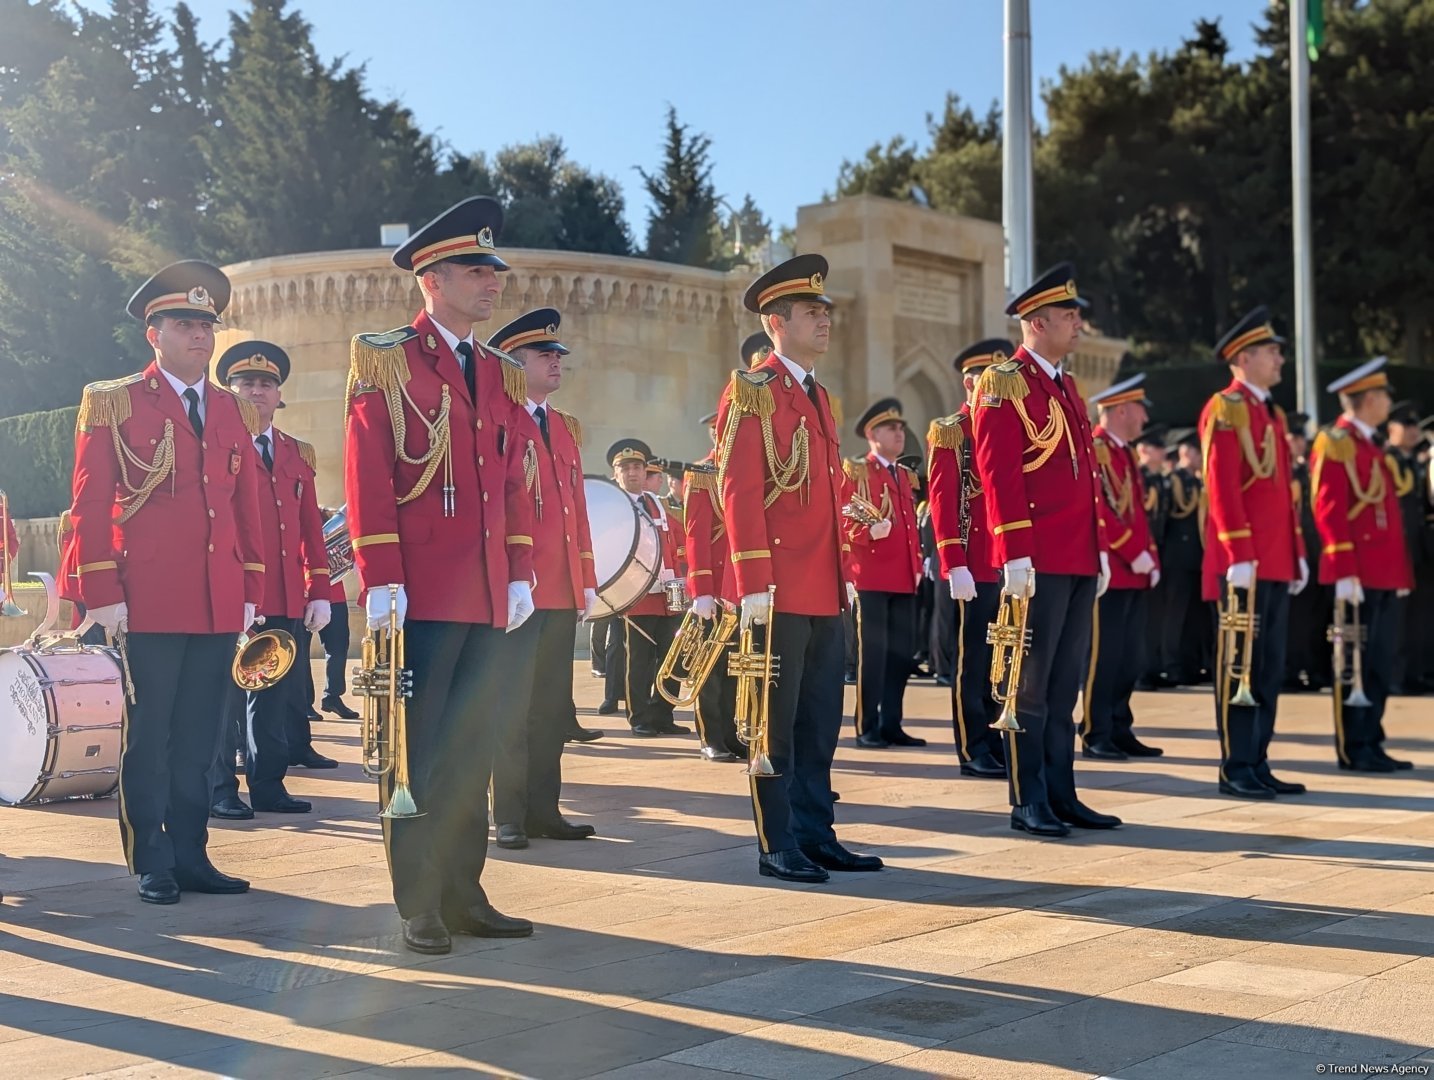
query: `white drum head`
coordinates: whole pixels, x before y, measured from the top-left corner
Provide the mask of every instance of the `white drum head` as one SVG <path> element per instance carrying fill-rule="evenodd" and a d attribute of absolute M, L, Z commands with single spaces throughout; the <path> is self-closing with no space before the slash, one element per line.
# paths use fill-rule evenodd
<path fill-rule="evenodd" d="M 48 742 L 49 707 L 39 674 L 20 651 L 0 650 L 0 802 L 16 803 L 27 797 L 34 788 L 42 772 Z"/>
<path fill-rule="evenodd" d="M 636 548 L 638 521 L 631 498 L 611 481 L 585 476 L 584 486 L 594 557 L 594 570 L 599 592 L 611 584 L 626 567 Z"/>

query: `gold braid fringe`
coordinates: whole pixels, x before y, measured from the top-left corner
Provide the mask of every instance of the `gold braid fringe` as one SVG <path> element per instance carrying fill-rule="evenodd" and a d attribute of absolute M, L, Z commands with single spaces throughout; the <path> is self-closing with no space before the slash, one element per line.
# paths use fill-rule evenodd
<path fill-rule="evenodd" d="M 575 444 L 580 450 L 583 444 L 583 430 L 580 421 L 574 416 L 552 407 L 551 411 L 560 416 L 574 441 Z"/>
<path fill-rule="evenodd" d="M 963 444 L 964 438 L 957 415 L 934 419 L 928 428 L 927 439 L 930 449 L 940 449 L 959 450 Z"/>
<path fill-rule="evenodd" d="M 293 439 L 299 454 L 301 458 L 310 470 L 317 472 L 317 465 L 316 452 L 313 446 L 301 440 Z"/>

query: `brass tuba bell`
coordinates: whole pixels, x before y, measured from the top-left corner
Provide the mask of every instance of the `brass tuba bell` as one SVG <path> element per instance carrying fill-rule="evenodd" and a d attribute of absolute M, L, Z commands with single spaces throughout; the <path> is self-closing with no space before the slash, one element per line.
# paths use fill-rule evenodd
<path fill-rule="evenodd" d="M 273 629 L 252 635 L 241 633 L 238 646 L 231 668 L 231 675 L 237 686 L 246 691 L 258 691 L 274 686 L 289 672 L 298 657 L 298 647 L 293 636 L 285 630 Z"/>

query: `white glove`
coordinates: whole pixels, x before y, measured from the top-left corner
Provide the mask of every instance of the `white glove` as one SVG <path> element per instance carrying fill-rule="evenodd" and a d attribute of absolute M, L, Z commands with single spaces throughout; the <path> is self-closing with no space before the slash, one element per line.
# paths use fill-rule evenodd
<path fill-rule="evenodd" d="M 1292 583 L 1289 593 L 1293 596 L 1299 595 L 1305 588 L 1309 582 L 1310 572 L 1308 563 L 1305 558 L 1300 558 L 1299 563 L 1299 576 L 1296 582 Z"/>
<path fill-rule="evenodd" d="M 753 624 L 766 624 L 770 614 L 770 594 L 764 591 L 759 593 L 749 594 L 743 597 L 741 603 L 740 628 L 744 632 Z"/>
<path fill-rule="evenodd" d="M 1108 589 L 1111 575 L 1108 553 L 1100 552 L 1100 569 L 1098 575 L 1096 589 L 1096 598 L 1098 599 L 1104 595 Z M 1149 553 L 1141 553 L 1145 556 Z"/>
<path fill-rule="evenodd" d="M 922 565 L 922 575 L 929 580 L 935 580 L 935 575 L 933 561 L 932 557 L 928 555 L 923 558 Z"/>
<path fill-rule="evenodd" d="M 854 609 L 858 600 L 858 591 L 856 585 L 849 581 L 845 583 L 845 589 L 848 607 Z"/>
<path fill-rule="evenodd" d="M 870 537 L 874 540 L 880 540 L 886 538 L 892 530 L 892 522 L 888 519 L 884 519 L 869 526 Z"/>
<path fill-rule="evenodd" d="M 1233 563 L 1226 571 L 1226 581 L 1237 589 L 1248 590 L 1254 584 L 1255 576 L 1255 564 L 1251 562 Z"/>
<path fill-rule="evenodd" d="M 976 596 L 976 589 L 974 578 L 967 567 L 954 567 L 948 574 L 950 593 L 953 600 L 964 601 L 974 600 Z"/>
<path fill-rule="evenodd" d="M 521 626 L 534 613 L 534 607 L 531 586 L 526 581 L 516 581 L 508 583 L 507 604 L 507 617 L 506 632 L 511 632 Z"/>
<path fill-rule="evenodd" d="M 709 595 L 697 596 L 693 601 L 693 612 L 700 620 L 709 621 L 715 618 L 717 611 L 717 604 L 713 596 Z"/>
<path fill-rule="evenodd" d="M 128 611 L 126 602 L 121 602 L 116 604 L 87 609 L 87 616 L 111 635 L 127 633 L 128 629 Z"/>
<path fill-rule="evenodd" d="M 1396 599 L 1404 599 L 1410 596 L 1413 590 L 1406 588 L 1396 590 Z"/>
<path fill-rule="evenodd" d="M 1003 591 L 1012 596 L 1030 598 L 1035 595 L 1035 577 L 1031 558 L 1022 558 L 1007 562 L 1004 567 L 1005 582 Z"/>
<path fill-rule="evenodd" d="M 389 590 L 387 586 L 370 588 L 366 595 L 365 606 L 368 627 L 372 630 L 388 626 L 390 613 Z M 396 628 L 401 630 L 404 624 L 407 606 L 406 591 L 403 585 L 398 585 L 395 599 L 396 615 Z"/>
<path fill-rule="evenodd" d="M 303 624 L 305 629 L 313 633 L 317 633 L 327 626 L 331 620 L 332 615 L 330 601 L 317 599 L 308 602 L 305 608 Z"/>
<path fill-rule="evenodd" d="M 581 617 L 581 621 L 586 621 L 591 618 L 598 601 L 596 590 L 588 588 L 583 589 L 583 599 L 584 605 Z"/>
<path fill-rule="evenodd" d="M 1340 601 L 1351 602 L 1361 605 L 1364 601 L 1364 595 L 1360 581 L 1358 577 L 1347 577 L 1337 580 L 1335 588 L 1335 600 Z"/>
<path fill-rule="evenodd" d="M 1146 575 L 1155 570 L 1155 561 L 1148 551 L 1143 551 L 1131 562 L 1131 572 L 1137 575 Z"/>
<path fill-rule="evenodd" d="M 265 621 L 263 617 L 257 615 L 257 609 L 255 604 L 246 602 L 244 605 L 243 616 L 243 625 L 241 629 L 241 633 L 247 632 L 253 626 L 260 625 Z"/>
<path fill-rule="evenodd" d="M 1157 587 L 1161 579 L 1161 571 L 1157 568 L 1151 571 L 1150 578 L 1150 588 L 1153 589 Z"/>

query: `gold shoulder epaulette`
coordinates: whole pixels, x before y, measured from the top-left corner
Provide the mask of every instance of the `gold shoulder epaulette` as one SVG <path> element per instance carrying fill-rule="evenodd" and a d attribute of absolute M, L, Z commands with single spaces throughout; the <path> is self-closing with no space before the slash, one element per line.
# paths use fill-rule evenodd
<path fill-rule="evenodd" d="M 959 414 L 952 415 L 935 419 L 930 424 L 927 435 L 928 444 L 933 449 L 939 448 L 959 451 L 963 443 L 964 437 L 959 424 Z"/>
<path fill-rule="evenodd" d="M 583 430 L 580 421 L 574 416 L 552 406 L 551 411 L 557 414 L 563 421 L 578 448 L 581 449 L 583 442 Z"/>
<path fill-rule="evenodd" d="M 847 476 L 855 483 L 859 483 L 866 472 L 866 460 L 863 458 L 851 458 L 843 460 L 843 469 Z"/>
<path fill-rule="evenodd" d="M 290 436 L 295 444 L 297 450 L 301 458 L 310 470 L 317 472 L 317 465 L 316 452 L 314 448 L 311 444 Z"/>
<path fill-rule="evenodd" d="M 833 418 L 835 428 L 839 430 L 843 426 L 844 420 L 844 411 L 842 402 L 839 396 L 828 392 L 828 398 L 829 404 Z"/>
<path fill-rule="evenodd" d="M 697 491 L 716 491 L 717 473 L 715 469 L 691 467 L 685 471 L 684 478 L 686 482 L 688 492 Z"/>
<path fill-rule="evenodd" d="M 210 382 L 210 389 L 228 395 L 236 404 L 242 421 L 251 436 L 260 434 L 264 429 L 256 406 L 249 400 L 241 397 L 226 387 Z"/>
<path fill-rule="evenodd" d="M 395 389 L 407 383 L 411 377 L 405 352 L 401 347 L 403 343 L 418 336 L 414 327 L 407 326 L 384 333 L 356 335 L 351 341 L 350 395 L 372 389 L 387 391 Z"/>
<path fill-rule="evenodd" d="M 987 368 L 981 377 L 977 388 L 980 404 L 986 406 L 998 406 L 1002 400 L 1023 400 L 1029 393 L 1029 386 L 1023 374 L 1021 361 L 1013 359 Z"/>
<path fill-rule="evenodd" d="M 522 363 L 503 351 L 489 346 L 483 346 L 486 350 L 498 358 L 501 363 L 502 377 L 505 394 L 516 404 L 525 405 L 527 400 L 526 372 Z"/>
<path fill-rule="evenodd" d="M 1353 461 L 1356 454 L 1356 445 L 1354 440 L 1350 438 L 1347 431 L 1336 426 L 1321 429 L 1316 436 L 1313 452 L 1315 456 L 1322 460 L 1330 460 L 1343 464 Z"/>
<path fill-rule="evenodd" d="M 143 373 L 136 373 L 119 379 L 96 381 L 85 386 L 76 421 L 77 430 L 88 432 L 97 427 L 118 427 L 131 417 L 131 405 L 128 387 L 143 380 Z"/>
<path fill-rule="evenodd" d="M 767 367 L 756 371 L 734 370 L 730 386 L 730 398 L 731 406 L 741 412 L 754 415 L 764 419 L 771 417 L 775 410 L 775 401 L 770 384 L 776 377 L 776 373 Z"/>
<path fill-rule="evenodd" d="M 920 488 L 920 477 L 916 470 L 909 465 L 901 464 L 899 467 L 904 473 L 912 491 L 914 492 Z"/>
<path fill-rule="evenodd" d="M 1110 468 L 1112 459 L 1110 447 L 1104 438 L 1097 438 L 1093 440 L 1095 452 L 1098 464 L 1103 468 Z"/>
<path fill-rule="evenodd" d="M 1219 393 L 1212 400 L 1212 414 L 1218 428 L 1241 429 L 1249 426 L 1249 408 L 1244 396 L 1239 390 L 1226 393 Z"/>

